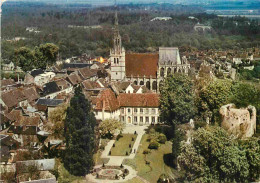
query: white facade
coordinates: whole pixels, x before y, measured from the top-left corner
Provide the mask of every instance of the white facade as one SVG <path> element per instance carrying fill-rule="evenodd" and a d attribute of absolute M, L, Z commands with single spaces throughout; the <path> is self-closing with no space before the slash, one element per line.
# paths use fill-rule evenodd
<path fill-rule="evenodd" d="M 54 77 L 55 77 L 55 73 L 53 72 L 45 72 L 45 73 L 38 75 L 34 78 L 34 81 L 36 85 L 41 86 L 47 83 Z"/>
<path fill-rule="evenodd" d="M 120 121 L 126 123 L 128 123 L 138 125 L 144 125 L 157 124 L 159 121 L 159 109 L 155 107 L 142 107 L 121 107 L 120 112 Z"/>
<path fill-rule="evenodd" d="M 97 120 L 103 120 L 101 121 L 108 119 L 112 119 L 110 118 L 120 120 L 120 110 L 112 111 L 114 112 L 106 111 L 102 110 L 104 111 L 95 111 L 95 116 Z"/>

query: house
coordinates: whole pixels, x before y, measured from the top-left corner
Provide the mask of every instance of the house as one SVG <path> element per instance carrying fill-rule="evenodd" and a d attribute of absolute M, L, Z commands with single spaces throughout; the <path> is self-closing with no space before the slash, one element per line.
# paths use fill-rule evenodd
<path fill-rule="evenodd" d="M 10 64 L 2 64 L 2 70 L 5 71 L 14 71 L 15 67 L 14 63 L 12 62 L 8 63 Z"/>
<path fill-rule="evenodd" d="M 84 68 L 78 69 L 79 76 L 84 80 L 89 79 L 92 81 L 96 81 L 94 80 L 98 79 L 97 70 L 93 70 L 86 67 Z"/>
<path fill-rule="evenodd" d="M 45 72 L 41 74 L 40 74 L 36 76 L 35 75 L 34 82 L 37 86 L 41 86 L 47 83 L 53 78 L 55 77 L 55 73 L 53 72 Z"/>
<path fill-rule="evenodd" d="M 151 92 L 151 91 L 147 89 L 144 85 L 137 85 L 131 84 L 126 88 L 125 93 L 146 93 Z"/>
<path fill-rule="evenodd" d="M 115 94 L 111 89 L 105 89 L 100 92 L 96 98 L 93 104 L 94 106 L 96 119 L 99 120 L 103 120 L 111 118 L 114 118 L 119 120 L 119 104 Z"/>
<path fill-rule="evenodd" d="M 38 99 L 38 101 L 36 103 L 36 108 L 40 111 L 44 111 L 46 113 L 45 116 L 49 116 L 49 113 L 55 109 L 55 108 L 65 102 L 63 101 L 65 100 L 59 99 L 47 99 L 41 98 L 43 99 Z"/>
<path fill-rule="evenodd" d="M 33 83 L 37 85 L 37 86 L 41 86 L 47 83 L 53 78 L 55 77 L 55 73 L 53 72 L 45 72 L 41 69 L 34 69 L 36 70 L 32 70 L 29 74 L 28 72 L 25 76 L 24 83 L 27 84 L 31 84 Z"/>
<path fill-rule="evenodd" d="M 0 131 L 4 130 L 10 126 L 12 122 L 7 116 L 2 113 L 0 113 Z"/>
<path fill-rule="evenodd" d="M 36 90 L 37 89 L 33 86 L 29 86 L 29 87 L 16 88 L 12 90 L 7 91 L 2 93 L 2 98 L 1 96 L 0 103 L 4 106 L 5 106 L 9 109 L 11 109 L 17 107 L 28 107 L 29 105 L 33 105 L 36 100 L 40 97 Z"/>
<path fill-rule="evenodd" d="M 167 21 L 173 19 L 170 17 L 156 17 L 151 20 L 149 21 L 157 21 L 155 20 L 163 21 Z"/>
<path fill-rule="evenodd" d="M 101 91 L 97 97 L 92 100 L 96 118 L 98 120 L 103 120 L 107 119 L 112 118 L 119 120 L 124 123 L 129 123 L 139 125 L 146 125 L 155 124 L 159 123 L 159 95 L 155 93 L 139 93 L 141 94 L 133 93 L 120 93 L 117 97 L 111 89 L 106 89 Z"/>
<path fill-rule="evenodd" d="M 1 162 L 8 162 L 13 156 L 14 150 L 18 149 L 19 147 L 19 142 L 15 140 L 11 137 L 8 135 L 0 134 L 0 139 L 1 149 L 0 147 Z"/>
<path fill-rule="evenodd" d="M 53 81 L 45 84 L 43 87 L 42 94 L 41 92 L 42 98 L 47 98 L 51 99 L 56 98 L 59 94 L 64 93 L 66 93 L 67 94 L 72 92 L 73 90 L 73 86 L 71 84 L 64 80 L 59 80 L 57 81 Z"/>
<path fill-rule="evenodd" d="M 53 82 L 46 83 L 43 87 L 42 95 L 46 97 L 44 98 L 55 98 L 60 91 L 61 91 L 59 87 L 58 86 L 55 81 L 51 81 Z"/>
<path fill-rule="evenodd" d="M 80 76 L 79 77 L 78 73 L 74 72 L 75 73 L 71 73 L 69 76 L 68 75 L 66 79 L 73 85 L 71 86 L 76 86 L 78 84 L 82 82 L 82 80 Z"/>
<path fill-rule="evenodd" d="M 19 116 L 17 121 L 15 121 L 15 123 L 11 125 L 7 132 L 9 134 L 16 140 L 20 143 L 21 143 L 21 146 L 25 146 L 36 147 L 36 146 L 38 142 L 37 133 L 38 132 L 43 128 L 43 122 L 39 115 L 36 115 L 32 117 L 21 115 L 23 116 Z"/>
<path fill-rule="evenodd" d="M 145 125 L 156 124 L 160 121 L 159 118 L 159 95 L 154 93 L 136 94 L 121 93 L 118 97 L 118 100 L 120 108 L 120 121 L 124 123 L 128 123 L 141 125 Z"/>

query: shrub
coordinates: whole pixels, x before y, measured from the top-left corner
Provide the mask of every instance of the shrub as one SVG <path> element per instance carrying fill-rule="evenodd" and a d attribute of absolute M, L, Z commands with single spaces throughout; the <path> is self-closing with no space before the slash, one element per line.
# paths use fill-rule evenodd
<path fill-rule="evenodd" d="M 167 175 L 163 174 L 161 174 L 157 182 L 158 183 L 168 183 L 169 181 L 169 177 Z"/>
<path fill-rule="evenodd" d="M 131 148 L 131 144 L 129 144 L 129 148 Z"/>
<path fill-rule="evenodd" d="M 205 127 L 207 124 L 206 122 L 202 121 L 197 121 L 193 124 L 195 125 L 195 129 L 197 129 L 201 127 Z"/>
<path fill-rule="evenodd" d="M 166 136 L 164 134 L 160 134 L 158 138 L 159 143 L 164 144 L 165 144 L 165 143 L 167 140 Z"/>
<path fill-rule="evenodd" d="M 113 147 L 115 147 L 115 143 L 114 142 Z"/>
<path fill-rule="evenodd" d="M 150 152 L 151 151 L 147 149 L 143 151 L 143 154 L 149 154 Z"/>
<path fill-rule="evenodd" d="M 158 149 L 159 145 L 160 144 L 156 141 L 151 141 L 148 148 L 151 149 Z"/>
<path fill-rule="evenodd" d="M 134 138 L 132 136 L 132 141 L 134 141 Z"/>

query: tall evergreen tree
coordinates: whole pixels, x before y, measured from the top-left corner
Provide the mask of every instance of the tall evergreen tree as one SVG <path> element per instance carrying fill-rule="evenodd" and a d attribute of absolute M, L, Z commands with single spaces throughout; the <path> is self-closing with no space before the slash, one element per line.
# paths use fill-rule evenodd
<path fill-rule="evenodd" d="M 75 88 L 75 94 L 70 103 L 70 107 L 68 107 L 67 112 L 65 123 L 65 130 L 66 148 L 65 153 L 63 158 L 65 167 L 70 173 L 74 175 L 81 176 L 87 174 L 92 169 L 93 165 L 93 157 L 95 146 L 95 130 L 96 120 L 94 114 L 91 109 L 91 106 L 88 100 L 86 100 L 82 92 L 80 87 Z"/>

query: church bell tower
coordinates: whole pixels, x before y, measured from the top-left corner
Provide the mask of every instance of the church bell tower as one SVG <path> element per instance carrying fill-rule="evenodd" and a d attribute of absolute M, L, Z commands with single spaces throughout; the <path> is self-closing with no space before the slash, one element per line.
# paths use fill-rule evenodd
<path fill-rule="evenodd" d="M 115 13 L 114 36 L 113 41 L 113 47 L 110 51 L 111 72 L 111 80 L 114 81 L 121 81 L 125 79 L 125 50 L 122 46 L 121 35 L 120 37 L 118 26 L 118 21 L 117 10 Z"/>

